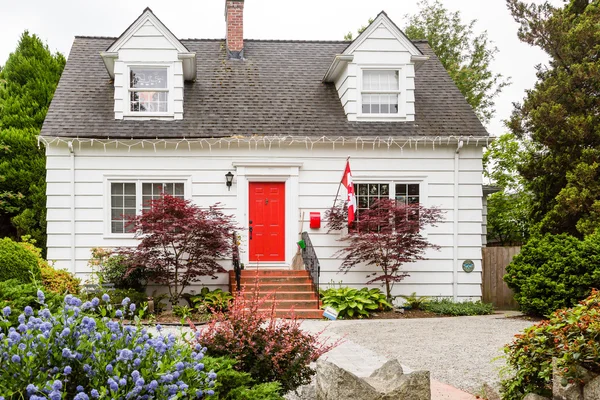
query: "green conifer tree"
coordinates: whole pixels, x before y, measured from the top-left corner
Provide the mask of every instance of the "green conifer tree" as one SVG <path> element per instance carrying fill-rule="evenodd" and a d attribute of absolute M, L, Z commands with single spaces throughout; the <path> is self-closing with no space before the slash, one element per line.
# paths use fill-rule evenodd
<path fill-rule="evenodd" d="M 29 235 L 36 240 L 38 245 L 45 249 L 46 237 L 45 157 L 43 147 L 38 147 L 37 139 L 49 106 L 66 62 L 65 57 L 59 53 L 52 54 L 47 45 L 42 42 L 40 38 L 25 31 L 22 35 L 15 51 L 11 53 L 5 64 L 0 70 L 0 236 L 18 237 L 22 235 Z"/>

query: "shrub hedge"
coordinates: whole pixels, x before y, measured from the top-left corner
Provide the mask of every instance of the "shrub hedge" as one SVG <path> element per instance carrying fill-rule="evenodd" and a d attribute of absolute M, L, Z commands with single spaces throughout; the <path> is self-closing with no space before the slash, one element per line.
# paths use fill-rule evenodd
<path fill-rule="evenodd" d="M 427 311 L 440 315 L 453 316 L 462 316 L 485 315 L 493 314 L 493 305 L 489 303 L 484 303 L 480 301 L 475 301 L 455 302 L 450 299 L 431 299 L 421 305 L 421 309 Z"/>
<path fill-rule="evenodd" d="M 511 367 L 513 373 L 510 378 L 502 381 L 503 400 L 521 400 L 527 393 L 533 393 L 552 398 L 552 359 L 557 358 L 558 366 L 563 372 L 562 385 L 576 381 L 580 378 L 578 371 L 580 366 L 596 374 L 600 373 L 600 293 L 595 289 L 590 296 L 579 304 L 572 308 L 558 310 L 551 315 L 549 320 L 543 321 L 525 330 L 523 334 L 516 335 L 515 341 L 505 347 L 507 364 Z"/>
<path fill-rule="evenodd" d="M 11 279 L 15 279 L 22 283 L 28 283 L 40 278 L 40 270 L 36 256 L 16 242 L 7 237 L 0 240 L 0 281 L 5 281 Z"/>
<path fill-rule="evenodd" d="M 521 310 L 529 314 L 548 315 L 557 309 L 570 307 L 589 296 L 592 287 L 600 287 L 600 231 L 581 240 L 566 234 L 532 237 L 507 268 L 504 280 L 515 293 L 515 300 L 519 303 Z"/>

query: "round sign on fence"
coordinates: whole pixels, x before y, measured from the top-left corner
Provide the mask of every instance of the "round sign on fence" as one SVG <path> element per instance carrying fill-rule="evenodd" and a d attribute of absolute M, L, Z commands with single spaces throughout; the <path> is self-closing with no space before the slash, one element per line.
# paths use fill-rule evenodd
<path fill-rule="evenodd" d="M 473 271 L 475 266 L 474 267 L 474 262 L 471 260 L 466 260 L 462 263 L 462 267 L 465 272 L 469 273 Z"/>

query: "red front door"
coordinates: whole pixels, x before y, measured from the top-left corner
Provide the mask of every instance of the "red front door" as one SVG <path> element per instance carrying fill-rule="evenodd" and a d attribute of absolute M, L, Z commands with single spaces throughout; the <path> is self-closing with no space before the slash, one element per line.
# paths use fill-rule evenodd
<path fill-rule="evenodd" d="M 249 187 L 249 228 L 251 229 L 249 233 L 249 260 L 252 262 L 268 262 L 285 261 L 285 183 L 281 182 L 250 182 Z"/>

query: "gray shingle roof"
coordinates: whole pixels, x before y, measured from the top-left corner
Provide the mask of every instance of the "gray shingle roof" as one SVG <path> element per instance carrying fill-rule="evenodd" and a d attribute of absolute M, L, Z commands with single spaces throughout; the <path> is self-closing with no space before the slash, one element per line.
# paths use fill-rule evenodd
<path fill-rule="evenodd" d="M 472 136 L 480 137 L 489 135 L 427 44 L 423 42 L 414 42 L 420 50 L 431 57 L 416 73 L 416 122 L 348 122 L 334 86 L 321 81 L 335 54 L 342 53 L 349 42 L 287 41 L 245 40 L 245 61 L 227 60 L 224 40 L 182 40 L 183 44 L 197 54 L 197 82 L 186 82 L 184 92 L 184 119 L 177 121 L 162 121 L 114 120 L 114 88 L 100 55 L 116 38 L 76 37 L 65 68 L 42 129 L 42 135 L 87 138 L 137 138 L 224 137 L 238 135 L 322 136 Z"/>

